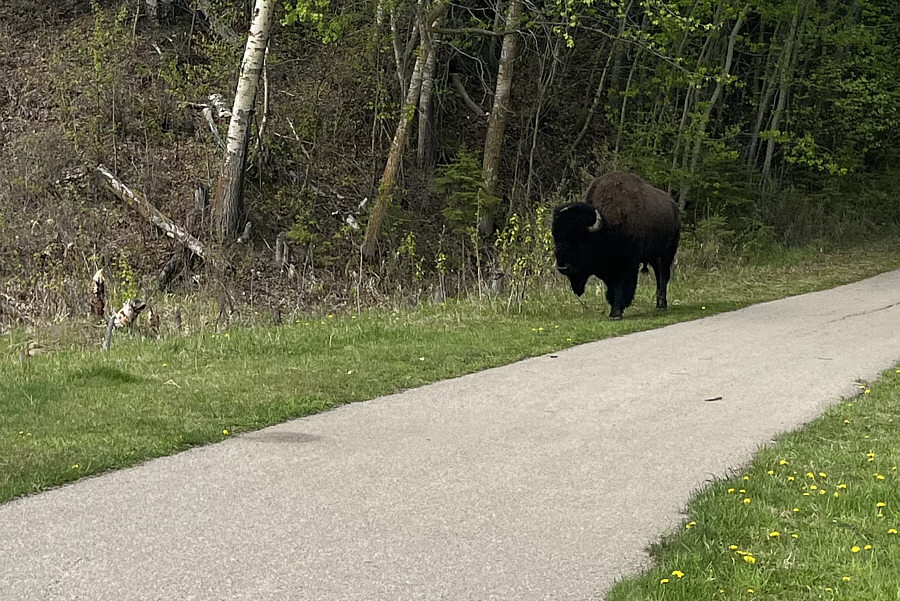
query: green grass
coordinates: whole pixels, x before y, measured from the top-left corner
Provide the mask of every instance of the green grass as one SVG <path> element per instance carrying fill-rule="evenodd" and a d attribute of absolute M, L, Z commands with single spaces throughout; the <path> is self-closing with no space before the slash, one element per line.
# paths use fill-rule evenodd
<path fill-rule="evenodd" d="M 651 550 L 657 565 L 640 577 L 620 582 L 609 595 L 608 601 L 641 600 L 826 600 L 895 601 L 900 598 L 900 435 L 900 369 L 892 369 L 875 385 L 856 398 L 837 405 L 807 427 L 787 435 L 771 447 L 761 450 L 743 474 L 712 484 L 690 502 L 684 526 Z"/>
<path fill-rule="evenodd" d="M 804 250 L 784 254 L 763 265 L 737 266 L 712 272 L 680 269 L 670 289 L 670 311 L 660 314 L 653 308 L 651 279 L 643 275 L 636 304 L 621 322 L 606 321 L 607 307 L 598 288 L 589 289 L 587 313 L 558 278 L 554 290 L 536 294 L 519 311 L 505 312 L 489 303 L 453 302 L 441 307 L 423 306 L 406 312 L 374 311 L 352 316 L 308 318 L 293 325 L 169 336 L 158 341 L 120 334 L 109 353 L 73 347 L 23 360 L 15 358 L 25 339 L 22 332 L 10 337 L 10 352 L 0 359 L 0 502 L 88 475 L 117 468 L 307 414 L 593 340 L 666 325 L 789 295 L 849 282 L 900 265 L 897 242 L 882 242 L 826 253 Z"/>

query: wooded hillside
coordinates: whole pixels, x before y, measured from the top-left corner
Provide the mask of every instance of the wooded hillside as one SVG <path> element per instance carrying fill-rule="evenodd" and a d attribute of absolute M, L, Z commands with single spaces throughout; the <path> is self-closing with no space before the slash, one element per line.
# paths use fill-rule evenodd
<path fill-rule="evenodd" d="M 87 314 L 90 276 L 103 267 L 117 300 L 166 292 L 207 295 L 221 307 L 299 308 L 367 304 L 393 296 L 441 298 L 466 292 L 521 288 L 553 263 L 546 226 L 550 207 L 579 197 L 593 176 L 617 167 L 639 173 L 677 198 L 686 228 L 684 252 L 706 265 L 778 246 L 821 240 L 823 244 L 896 226 L 900 219 L 896 190 L 900 180 L 900 7 L 892 1 L 594 1 L 292 0 L 285 5 L 267 0 L 162 0 L 30 2 L 11 0 L 0 7 L 0 320 Z M 268 2 L 274 11 L 267 51 L 248 105 L 249 136 L 238 148 L 245 156 L 241 203 L 228 227 L 222 225 L 219 185 L 241 64 L 254 11 Z M 98 182 L 95 173 L 100 164 L 218 259 L 198 258 Z"/>

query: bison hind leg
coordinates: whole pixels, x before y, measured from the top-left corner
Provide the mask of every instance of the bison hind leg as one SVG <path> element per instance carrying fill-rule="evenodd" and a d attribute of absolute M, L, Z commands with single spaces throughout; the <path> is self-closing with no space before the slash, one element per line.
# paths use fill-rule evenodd
<path fill-rule="evenodd" d="M 671 275 L 671 271 L 672 257 L 656 257 L 651 263 L 656 279 L 657 286 L 656 303 L 656 308 L 660 310 L 667 310 L 667 288 Z"/>

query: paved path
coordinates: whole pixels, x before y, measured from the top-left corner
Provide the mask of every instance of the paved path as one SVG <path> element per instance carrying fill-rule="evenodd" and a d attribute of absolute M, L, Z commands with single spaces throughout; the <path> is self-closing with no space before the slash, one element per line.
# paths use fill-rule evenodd
<path fill-rule="evenodd" d="M 648 562 L 644 547 L 681 520 L 679 512 L 692 493 L 707 480 L 747 461 L 758 446 L 814 417 L 843 395 L 854 394 L 856 378 L 873 378 L 900 358 L 900 270 L 852 285 L 578 347 L 410 391 L 301 419 L 0 506 L 0 600 L 126 600 L 509 601 L 598 599 L 620 575 L 633 573 Z"/>

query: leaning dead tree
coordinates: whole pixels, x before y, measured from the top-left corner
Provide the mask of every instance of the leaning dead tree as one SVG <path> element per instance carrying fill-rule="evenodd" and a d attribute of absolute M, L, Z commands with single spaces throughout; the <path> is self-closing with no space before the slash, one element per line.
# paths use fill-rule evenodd
<path fill-rule="evenodd" d="M 410 126 L 421 99 L 421 90 L 427 62 L 435 50 L 431 39 L 435 34 L 430 35 L 420 35 L 420 46 L 401 111 L 384 170 L 378 189 L 374 205 L 370 214 L 362 247 L 362 255 L 369 259 L 375 254 L 377 241 L 394 189 L 395 182 L 399 171 L 403 153 L 409 134 Z M 426 15 L 420 16 L 426 26 L 419 29 L 432 28 L 448 8 L 445 2 L 438 2 L 428 10 Z"/>
<path fill-rule="evenodd" d="M 275 7 L 275 0 L 256 0 L 251 27 L 248 37 L 243 58 L 228 131 L 224 161 L 216 186 L 213 204 L 217 232 L 222 239 L 235 239 L 241 232 L 244 224 L 245 212 L 243 197 L 243 179 L 250 133 L 250 127 L 260 76 L 263 70 L 265 54 Z"/>
<path fill-rule="evenodd" d="M 203 244 L 196 238 L 175 223 L 151 204 L 147 199 L 124 184 L 104 165 L 99 165 L 96 172 L 108 190 L 135 209 L 144 217 L 168 236 L 176 240 L 182 244 L 198 257 L 208 259 L 208 254 Z"/>

